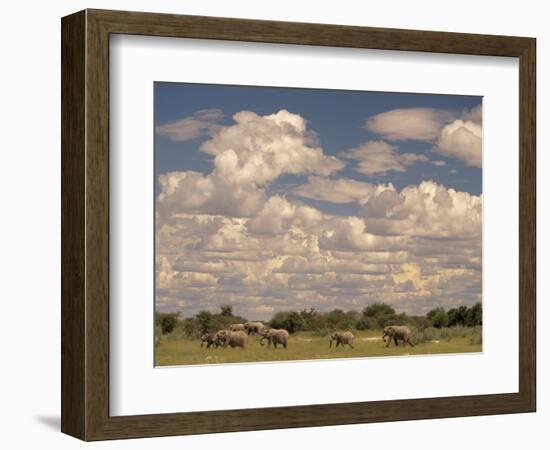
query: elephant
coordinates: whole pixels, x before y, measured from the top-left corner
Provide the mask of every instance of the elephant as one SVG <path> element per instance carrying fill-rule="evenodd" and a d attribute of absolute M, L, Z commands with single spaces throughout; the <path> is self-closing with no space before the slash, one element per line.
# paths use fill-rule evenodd
<path fill-rule="evenodd" d="M 388 336 L 386 347 L 389 347 L 393 339 L 397 347 L 399 341 L 403 341 L 403 345 L 404 347 L 407 343 L 414 347 L 414 345 L 412 342 L 412 333 L 408 326 L 393 325 L 389 325 L 384 328 L 382 338 L 385 343 Z"/>
<path fill-rule="evenodd" d="M 243 324 L 233 324 L 229 326 L 229 330 L 232 331 L 245 331 L 245 325 Z"/>
<path fill-rule="evenodd" d="M 228 346 L 232 348 L 236 347 L 245 348 L 248 340 L 248 335 L 243 331 L 228 331 L 222 330 L 222 332 L 218 332 L 216 336 L 218 337 L 218 340 L 221 344 L 223 348 Z"/>
<path fill-rule="evenodd" d="M 264 346 L 264 340 L 267 339 L 268 341 L 268 347 L 271 347 L 271 343 L 276 349 L 278 344 L 282 345 L 286 349 L 288 344 L 289 332 L 284 329 L 264 329 L 261 333 L 262 337 L 260 341 L 260 345 Z"/>
<path fill-rule="evenodd" d="M 345 344 L 346 344 L 353 349 L 354 348 L 353 343 L 354 339 L 354 335 L 350 331 L 346 331 L 344 332 L 337 332 L 333 333 L 330 337 L 329 348 L 333 347 L 332 346 L 333 341 L 336 341 L 336 346 L 337 348 L 340 344 L 343 348 Z"/>
<path fill-rule="evenodd" d="M 261 322 L 246 322 L 244 325 L 244 329 L 247 333 L 249 335 L 253 333 L 256 334 L 260 334 L 266 326 Z"/>
<path fill-rule="evenodd" d="M 205 344 L 207 349 L 214 345 L 216 345 L 216 334 L 212 333 L 205 333 L 200 337 L 201 343 L 201 347 L 202 349 Z"/>
<path fill-rule="evenodd" d="M 223 346 L 226 339 L 227 335 L 230 332 L 227 330 L 218 330 L 214 335 L 214 341 L 213 343 L 216 348 Z"/>

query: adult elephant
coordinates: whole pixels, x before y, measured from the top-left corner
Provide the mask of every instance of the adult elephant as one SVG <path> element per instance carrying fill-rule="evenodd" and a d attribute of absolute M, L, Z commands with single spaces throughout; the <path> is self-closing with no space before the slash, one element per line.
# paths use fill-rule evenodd
<path fill-rule="evenodd" d="M 249 335 L 253 333 L 255 334 L 259 334 L 264 330 L 265 326 L 262 322 L 246 322 L 244 325 L 244 329 L 247 334 Z"/>
<path fill-rule="evenodd" d="M 336 342 L 335 348 L 336 346 L 337 348 L 340 344 L 343 348 L 344 345 L 349 345 L 349 347 L 354 348 L 353 344 L 354 338 L 354 334 L 349 331 L 345 331 L 347 332 L 337 332 L 333 333 L 330 337 L 329 348 L 331 348 L 334 341 Z"/>
<path fill-rule="evenodd" d="M 414 347 L 414 344 L 412 342 L 412 333 L 409 327 L 405 326 L 395 325 L 389 325 L 384 328 L 382 338 L 385 343 L 388 336 L 386 347 L 389 347 L 393 339 L 397 347 L 400 340 L 405 347 L 408 342 L 409 345 Z"/>
<path fill-rule="evenodd" d="M 233 324 L 229 326 L 229 330 L 232 331 L 245 331 L 245 325 L 243 324 Z"/>
<path fill-rule="evenodd" d="M 270 329 L 262 331 L 262 337 L 260 341 L 260 345 L 264 346 L 264 340 L 267 339 L 268 341 L 268 347 L 270 347 L 272 343 L 275 349 L 278 344 L 283 346 L 286 350 L 288 344 L 289 334 L 288 330 L 282 329 Z"/>
<path fill-rule="evenodd" d="M 223 330 L 223 332 L 217 332 L 217 338 L 223 347 L 227 347 L 228 346 L 232 348 L 236 347 L 245 348 L 248 340 L 248 335 L 243 331 L 227 331 Z"/>
<path fill-rule="evenodd" d="M 221 346 L 224 346 L 224 343 L 229 332 L 228 330 L 218 330 L 214 335 L 214 340 L 213 345 L 217 348 Z"/>

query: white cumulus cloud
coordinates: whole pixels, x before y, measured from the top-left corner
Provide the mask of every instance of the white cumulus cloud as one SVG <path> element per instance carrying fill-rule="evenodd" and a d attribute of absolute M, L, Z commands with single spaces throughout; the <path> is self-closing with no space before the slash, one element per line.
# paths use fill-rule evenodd
<path fill-rule="evenodd" d="M 429 141 L 437 138 L 442 127 L 453 120 L 455 116 L 452 112 L 440 109 L 426 108 L 406 108 L 402 109 L 395 109 L 378 114 L 369 118 L 366 123 L 366 127 L 368 130 L 378 134 L 389 140 L 395 141 L 404 140 L 424 140 Z"/>
<path fill-rule="evenodd" d="M 418 162 L 425 162 L 429 159 L 424 155 L 412 153 L 399 153 L 396 147 L 384 141 L 370 141 L 359 146 L 340 153 L 340 157 L 358 161 L 355 170 L 360 173 L 367 175 L 383 175 L 390 171 L 405 172 L 408 167 Z"/>
<path fill-rule="evenodd" d="M 159 126 L 155 129 L 158 134 L 166 136 L 172 140 L 177 141 L 186 141 L 193 140 L 206 135 L 211 135 L 221 127 L 218 123 L 224 116 L 222 111 L 218 109 L 207 109 L 197 111 L 193 116 L 182 118 Z"/>
<path fill-rule="evenodd" d="M 264 187 L 285 173 L 296 174 L 312 174 L 329 175 L 342 169 L 345 164 L 335 157 L 325 155 L 320 147 L 314 146 L 315 142 L 313 134 L 307 130 L 306 122 L 301 116 L 282 110 L 275 114 L 262 116 L 244 110 L 234 115 L 235 125 L 224 127 L 218 130 L 211 139 L 204 142 L 200 150 L 214 156 L 214 170 L 208 175 L 191 171 L 171 172 L 160 176 L 159 181 L 162 191 L 158 199 L 159 214 L 170 215 L 177 210 L 223 214 L 249 218 L 262 209 L 267 199 Z"/>
<path fill-rule="evenodd" d="M 310 176 L 307 182 L 292 189 L 292 194 L 299 197 L 344 204 L 353 202 L 364 203 L 375 193 L 381 190 L 394 188 L 391 184 L 386 185 L 380 184 L 376 185 L 365 182 L 361 182 L 351 179 L 341 178 L 333 179 L 316 176 Z"/>
<path fill-rule="evenodd" d="M 481 168 L 482 160 L 482 129 L 481 125 L 472 121 L 466 121 L 458 119 L 443 128 L 436 144 L 435 150 L 440 154 L 449 157 L 457 158 L 463 161 L 470 166 Z"/>

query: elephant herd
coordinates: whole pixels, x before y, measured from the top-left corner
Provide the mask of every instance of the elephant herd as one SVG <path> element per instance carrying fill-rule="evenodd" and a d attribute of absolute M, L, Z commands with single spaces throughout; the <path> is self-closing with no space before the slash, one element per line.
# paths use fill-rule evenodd
<path fill-rule="evenodd" d="M 227 330 L 220 330 L 215 333 L 206 333 L 201 336 L 201 348 L 206 344 L 206 348 L 215 347 L 236 347 L 245 348 L 247 344 L 249 335 L 253 334 L 261 336 L 260 345 L 264 346 L 267 339 L 268 347 L 280 345 L 286 349 L 288 344 L 289 332 L 284 329 L 278 329 L 270 328 L 259 322 L 248 322 L 243 324 L 234 324 L 229 326 Z"/>
<path fill-rule="evenodd" d="M 248 337 L 252 334 L 261 336 L 260 345 L 264 346 L 267 339 L 268 347 L 272 345 L 275 349 L 279 345 L 286 349 L 288 345 L 289 333 L 286 329 L 278 329 L 270 328 L 260 322 L 248 322 L 243 324 L 234 324 L 229 326 L 228 329 L 220 330 L 214 333 L 206 333 L 201 336 L 201 348 L 206 345 L 206 348 L 231 347 L 245 348 L 248 342 Z M 390 325 L 383 329 L 382 339 L 386 344 L 388 348 L 393 340 L 397 347 L 401 341 L 405 347 L 407 344 L 414 346 L 412 339 L 412 333 L 409 327 L 400 325 Z M 353 342 L 355 338 L 352 332 L 348 331 L 342 332 L 334 332 L 329 337 L 329 349 L 335 342 L 335 347 L 344 346 L 346 345 L 353 349 L 354 347 Z"/>

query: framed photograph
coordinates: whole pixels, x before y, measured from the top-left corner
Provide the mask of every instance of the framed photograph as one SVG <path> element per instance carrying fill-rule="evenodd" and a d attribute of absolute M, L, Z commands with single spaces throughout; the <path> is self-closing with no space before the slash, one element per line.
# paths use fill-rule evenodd
<path fill-rule="evenodd" d="M 535 39 L 527 38 L 97 10 L 87 10 L 62 18 L 62 431 L 85 440 L 96 440 L 330 425 L 536 411 L 535 119 Z"/>

